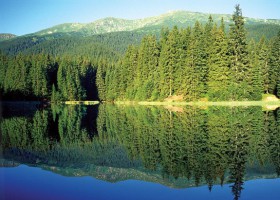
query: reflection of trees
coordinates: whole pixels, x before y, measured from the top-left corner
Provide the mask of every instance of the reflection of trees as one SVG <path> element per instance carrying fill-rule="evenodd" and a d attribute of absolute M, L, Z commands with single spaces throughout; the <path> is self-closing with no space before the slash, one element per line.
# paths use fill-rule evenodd
<path fill-rule="evenodd" d="M 16 147 L 19 149 L 38 150 L 36 149 L 45 150 L 49 150 L 49 140 L 45 137 L 47 137 L 48 115 L 48 111 L 37 111 L 33 118 L 17 117 L 5 119 L 1 122 L 1 143 L 4 148 Z"/>
<path fill-rule="evenodd" d="M 231 128 L 229 122 L 231 115 L 227 107 L 216 108 L 218 107 L 210 107 L 209 109 L 207 123 L 207 127 L 208 137 L 207 146 L 208 150 L 206 156 L 206 179 L 209 185 L 209 189 L 211 189 L 213 183 L 216 179 L 220 179 L 220 183 L 222 186 L 224 182 L 226 169 L 228 168 L 228 161 L 229 157 L 228 152 L 228 142 Z"/>
<path fill-rule="evenodd" d="M 248 147 L 249 141 L 249 137 L 252 133 L 252 126 L 251 115 L 250 110 L 246 109 L 245 110 L 241 108 L 234 108 L 230 110 L 231 117 L 229 118 L 230 132 L 228 140 L 229 141 L 228 150 L 229 160 L 230 182 L 233 182 L 233 185 L 231 185 L 233 194 L 234 194 L 234 199 L 238 199 L 240 196 L 244 179 L 245 171 L 245 165 L 247 157 Z"/>
<path fill-rule="evenodd" d="M 279 110 L 269 113 L 270 115 L 268 116 L 270 121 L 269 132 L 269 146 L 270 156 L 276 171 L 277 175 L 280 176 L 280 109 L 277 109 Z"/>
<path fill-rule="evenodd" d="M 219 180 L 220 184 L 224 183 L 227 169 L 229 169 L 230 176 L 227 181 L 234 183 L 231 187 L 236 199 L 240 196 L 244 179 L 247 160 L 250 161 L 249 165 L 253 165 L 257 163 L 262 166 L 267 163 L 269 154 L 268 147 L 269 146 L 267 133 L 264 131 L 266 126 L 272 126 L 269 128 L 277 131 L 275 126 L 272 122 L 267 122 L 265 118 L 267 114 L 262 112 L 261 107 L 235 107 L 231 108 L 225 107 L 211 107 L 206 111 L 190 108 L 185 109 L 185 113 L 172 113 L 166 110 L 160 108 L 130 107 L 121 107 L 101 105 L 99 110 L 107 113 L 103 115 L 103 139 L 116 138 L 120 144 L 124 145 L 132 159 L 140 159 L 145 167 L 151 170 L 159 170 L 163 173 L 164 177 L 183 177 L 195 179 L 196 185 L 206 181 L 210 190 L 213 184 Z M 274 142 L 278 140 L 273 139 Z"/>
<path fill-rule="evenodd" d="M 172 112 L 160 107 L 122 106 L 107 105 L 101 104 L 98 108 L 98 117 L 96 118 L 97 111 L 90 107 L 74 106 L 53 106 L 51 112 L 47 110 L 36 111 L 33 117 L 17 117 L 2 119 L 0 139 L 4 157 L 10 158 L 31 163 L 41 162 L 50 165 L 80 167 L 86 167 L 89 163 L 102 166 L 108 166 L 122 168 L 143 167 L 147 170 L 161 173 L 165 179 L 184 178 L 194 180 L 196 185 L 206 182 L 211 190 L 213 184 L 219 183 L 223 184 L 227 181 L 233 183 L 231 187 L 236 200 L 240 196 L 245 175 L 246 165 L 265 167 L 269 163 L 273 164 L 279 175 L 280 169 L 280 111 L 268 112 L 263 113 L 260 107 L 251 107 L 245 108 L 235 107 L 231 108 L 225 107 L 211 107 L 207 110 L 188 107 L 181 113 Z M 98 134 L 93 133 L 97 128 Z M 228 170 L 230 177 L 226 176 Z"/>
<path fill-rule="evenodd" d="M 80 142 L 82 144 L 88 142 L 88 134 L 86 130 L 81 127 L 82 118 L 85 114 L 85 110 L 83 110 L 87 107 L 77 106 L 62 106 L 58 112 L 59 116 L 58 123 L 58 131 L 60 138 L 60 145 L 64 145 L 66 146 L 74 142 L 74 143 L 78 143 Z"/>
<path fill-rule="evenodd" d="M 48 115 L 48 111 L 36 111 L 36 112 L 33 118 L 27 117 L 17 117 L 5 119 L 1 120 L 1 144 L 3 147 L 3 156 L 5 157 L 12 158 L 16 157 L 18 161 L 23 161 L 27 158 L 32 162 L 36 162 L 41 159 L 41 154 L 36 154 L 33 152 L 37 151 L 41 153 L 48 151 L 50 147 L 50 141 L 47 137 Z"/>
<path fill-rule="evenodd" d="M 3 148 L 4 149 L 15 146 L 19 148 L 19 149 L 28 147 L 30 142 L 29 134 L 30 128 L 30 123 L 28 119 L 23 117 L 14 117 L 16 118 L 3 119 L 1 122 L 1 144 Z"/>

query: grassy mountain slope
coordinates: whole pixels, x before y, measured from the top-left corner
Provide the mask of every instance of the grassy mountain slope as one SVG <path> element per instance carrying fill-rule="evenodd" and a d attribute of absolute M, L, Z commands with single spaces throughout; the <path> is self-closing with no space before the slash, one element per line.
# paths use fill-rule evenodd
<path fill-rule="evenodd" d="M 76 23 L 70 23 L 58 25 L 38 32 L 33 35 L 46 35 L 56 33 L 68 33 L 86 36 L 107 33 L 111 32 L 128 31 L 134 31 L 138 29 L 144 30 L 147 29 L 151 29 L 161 27 L 163 26 L 172 27 L 176 25 L 180 27 L 194 26 L 195 21 L 198 21 L 202 23 L 206 23 L 210 14 L 200 13 L 196 12 L 180 11 L 173 11 L 159 16 L 133 20 L 121 19 L 113 18 L 111 17 L 98 20 L 91 23 L 84 24 Z M 260 24 L 265 25 L 273 25 L 280 26 L 280 20 L 276 20 L 270 19 L 269 20 L 249 18 L 245 18 L 246 23 L 251 26 Z M 211 14 L 215 22 L 219 22 L 223 17 L 227 27 L 231 22 L 231 15 L 227 14 Z"/>
<path fill-rule="evenodd" d="M 112 18 L 106 18 L 95 21 L 91 23 L 84 24 L 78 23 L 68 23 L 59 25 L 30 34 L 0 42 L 0 50 L 9 54 L 14 55 L 20 52 L 27 53 L 36 53 L 44 51 L 45 52 L 57 55 L 64 53 L 72 54 L 74 52 L 79 52 L 79 49 L 90 50 L 89 46 L 97 43 L 100 45 L 104 45 L 106 49 L 111 49 L 108 51 L 116 51 L 121 54 L 125 51 L 126 47 L 130 44 L 139 44 L 139 43 L 144 34 L 152 34 L 159 35 L 162 27 L 172 27 L 176 25 L 179 27 L 193 26 L 197 20 L 198 21 L 203 24 L 207 22 L 210 14 L 184 11 L 173 11 L 159 16 L 146 18 L 143 19 L 131 20 Z M 280 29 L 280 20 L 272 19 L 267 20 L 261 19 L 245 18 L 248 35 L 248 39 L 252 39 L 259 40 L 264 34 L 268 39 L 274 37 Z M 213 20 L 219 24 L 221 18 L 223 18 L 227 29 L 232 22 L 231 19 L 232 15 L 212 14 Z M 65 43 L 66 40 L 72 44 Z"/>
<path fill-rule="evenodd" d="M 16 37 L 16 35 L 8 33 L 1 33 L 0 36 L 0 41 L 2 41 L 14 38 Z"/>

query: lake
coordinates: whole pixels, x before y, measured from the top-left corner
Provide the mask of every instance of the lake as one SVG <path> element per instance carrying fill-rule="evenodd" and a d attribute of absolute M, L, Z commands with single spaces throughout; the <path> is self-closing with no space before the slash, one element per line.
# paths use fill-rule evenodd
<path fill-rule="evenodd" d="M 18 103 L 2 103 L 0 117 L 0 199 L 96 199 L 100 200 L 121 199 L 216 199 L 279 199 L 280 193 L 280 109 L 268 110 L 258 106 L 238 107 L 209 107 L 135 106 L 104 104 L 92 106 L 70 105 L 51 105 L 46 107 L 36 103 Z"/>

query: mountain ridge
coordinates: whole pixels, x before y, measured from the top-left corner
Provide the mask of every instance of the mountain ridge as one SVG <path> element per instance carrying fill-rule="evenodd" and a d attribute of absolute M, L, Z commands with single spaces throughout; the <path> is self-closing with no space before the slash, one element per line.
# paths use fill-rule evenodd
<path fill-rule="evenodd" d="M 194 25 L 195 21 L 199 21 L 203 23 L 206 23 L 210 15 L 211 15 L 214 21 L 217 22 L 224 18 L 225 23 L 228 25 L 231 21 L 232 14 L 216 14 L 210 13 L 194 12 L 182 10 L 177 10 L 173 11 L 170 11 L 166 13 L 156 16 L 138 19 L 128 19 L 112 17 L 108 17 L 99 19 L 92 22 L 86 23 L 67 23 L 59 24 L 55 26 L 45 29 L 39 31 L 31 34 L 40 35 L 40 36 L 55 33 L 83 32 L 83 36 L 88 36 L 96 34 L 100 34 L 113 32 L 126 31 L 132 31 L 143 28 L 156 25 L 163 26 L 173 26 L 177 24 L 180 26 L 190 26 Z M 245 22 L 252 24 L 257 23 L 272 24 L 280 26 L 280 19 L 269 19 L 253 18 L 245 17 Z"/>
<path fill-rule="evenodd" d="M 71 51 L 76 51 L 72 48 L 82 48 L 91 49 L 92 43 L 101 45 L 104 45 L 113 51 L 117 50 L 119 54 L 123 54 L 129 45 L 138 45 L 144 35 L 151 34 L 155 35 L 159 38 L 163 26 L 164 27 L 171 28 L 175 26 L 180 28 L 193 27 L 196 21 L 197 21 L 204 25 L 208 22 L 210 14 L 212 17 L 214 22 L 219 25 L 222 17 L 224 21 L 226 30 L 227 32 L 231 23 L 232 25 L 232 15 L 228 14 L 213 14 L 179 10 L 175 11 L 171 11 L 158 16 L 139 19 L 126 19 L 110 17 L 99 19 L 89 23 L 66 23 L 58 25 L 32 33 L 0 41 L 0 50 L 6 54 L 12 55 L 16 55 L 20 52 L 25 53 L 37 53 L 42 52 L 49 53 L 56 56 L 62 53 L 56 52 L 55 53 L 52 47 L 63 48 L 64 44 L 63 40 L 68 40 L 71 44 Z M 268 40 L 276 36 L 280 28 L 280 19 L 265 19 L 245 18 L 245 26 L 247 30 L 247 40 L 249 41 L 253 39 L 258 42 L 264 35 Z"/>
<path fill-rule="evenodd" d="M 0 41 L 2 41 L 17 37 L 15 34 L 7 33 L 0 33 Z"/>

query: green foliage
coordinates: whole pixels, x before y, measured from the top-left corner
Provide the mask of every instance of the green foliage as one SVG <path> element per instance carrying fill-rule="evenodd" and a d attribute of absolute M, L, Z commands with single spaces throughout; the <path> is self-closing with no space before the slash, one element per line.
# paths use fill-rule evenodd
<path fill-rule="evenodd" d="M 231 99 L 234 100 L 241 100 L 250 99 L 251 89 L 250 80 L 250 67 L 248 57 L 248 50 L 245 31 L 244 20 L 241 9 L 238 4 L 235 9 L 236 9 L 233 15 L 233 20 L 234 24 L 232 24 L 230 28 L 229 35 L 228 53 L 230 61 L 230 81 L 231 81 L 230 85 Z"/>
<path fill-rule="evenodd" d="M 96 84 L 98 91 L 98 96 L 101 101 L 105 100 L 106 98 L 106 88 L 105 81 L 107 68 L 106 64 L 107 65 L 106 61 L 102 60 L 100 60 L 98 64 L 98 66 L 96 74 Z"/>
<path fill-rule="evenodd" d="M 214 40 L 212 46 L 212 50 L 209 55 L 209 60 L 208 62 L 209 66 L 208 83 L 207 81 L 208 92 L 208 96 L 210 100 L 215 101 L 224 101 L 229 99 L 230 97 L 229 84 L 230 83 L 229 78 L 229 67 L 228 69 L 229 64 L 227 58 L 227 52 L 228 46 L 227 48 L 228 43 L 223 27 L 223 23 L 221 23 L 221 27 L 219 28 L 214 28 L 212 33 L 214 38 Z"/>
<path fill-rule="evenodd" d="M 277 38 L 274 43 L 274 50 L 270 57 L 270 64 L 268 59 L 269 49 L 263 37 L 257 45 L 252 39 L 248 46 L 247 42 L 244 17 L 242 16 L 242 12 L 238 4 L 232 17 L 233 23 L 230 27 L 229 33 L 226 35 L 224 20 L 222 19 L 219 27 L 213 21 L 211 15 L 204 26 L 197 21 L 193 28 L 179 29 L 175 26 L 172 30 L 166 28 L 162 29 L 160 40 L 157 42 L 154 36 L 147 36 L 143 38 L 139 47 L 129 47 L 126 53 L 114 69 L 104 73 L 107 74 L 106 84 L 110 89 L 110 95 L 107 95 L 106 100 L 162 100 L 171 96 L 182 95 L 185 100 L 190 101 L 196 101 L 206 97 L 211 101 L 244 100 L 261 100 L 263 92 L 267 92 L 270 85 L 270 93 L 277 94 L 277 90 L 278 72 L 278 68 L 270 65 L 277 65 L 279 58 L 277 55 Z"/>
<path fill-rule="evenodd" d="M 270 93 L 280 97 L 280 69 L 279 59 L 280 33 L 271 42 L 262 37 L 258 43 L 252 39 L 248 44 L 248 37 L 246 37 L 245 20 L 238 4 L 232 18 L 232 23 L 227 34 L 227 23 L 223 18 L 217 26 L 217 15 L 210 16 L 202 22 L 198 21 L 187 24 L 195 27 L 179 28 L 175 26 L 171 29 L 165 27 L 154 35 L 144 35 L 148 32 L 139 29 L 137 33 L 123 32 L 88 36 L 88 31 L 83 32 L 87 37 L 79 37 L 73 33 L 58 33 L 47 35 L 32 35 L 21 37 L 8 41 L 1 42 L 1 48 L 4 52 L 15 56 L 7 56 L 0 52 L 0 84 L 1 98 L 6 99 L 66 101 L 64 100 L 92 100 L 111 101 L 120 100 L 155 101 L 167 99 L 183 99 L 187 101 L 198 101 L 206 98 L 211 101 L 244 100 L 261 100 L 262 93 Z M 252 19 L 246 19 L 247 24 L 258 23 Z M 177 20 L 186 14 L 178 12 Z M 224 16 L 227 21 L 230 16 Z"/>
<path fill-rule="evenodd" d="M 49 100 L 53 101 L 66 100 L 77 100 L 92 99 L 96 98 L 97 89 L 95 87 L 95 71 L 90 62 L 83 58 L 72 57 L 72 58 L 67 57 L 57 60 L 48 55 L 42 54 L 28 56 L 20 54 L 15 57 L 8 57 L 1 54 L 1 60 L 0 69 L 3 73 L 0 77 L 0 88 L 3 99 L 12 100 Z"/>
<path fill-rule="evenodd" d="M 280 75 L 279 77 L 280 71 L 280 31 L 279 31 L 277 36 L 273 41 L 270 54 L 269 61 L 268 66 L 269 64 L 269 78 L 270 82 L 269 87 L 269 92 L 273 94 L 276 94 L 279 98 L 280 96 Z"/>

